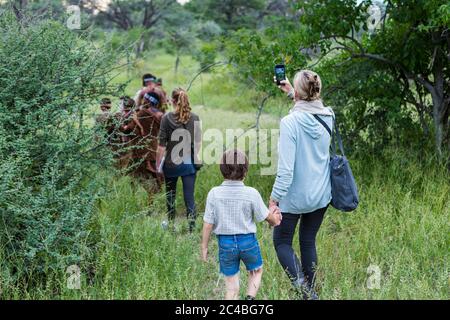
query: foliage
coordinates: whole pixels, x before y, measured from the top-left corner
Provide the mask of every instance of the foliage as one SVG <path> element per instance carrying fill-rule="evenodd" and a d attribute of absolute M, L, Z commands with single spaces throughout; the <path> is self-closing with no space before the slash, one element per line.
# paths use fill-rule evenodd
<path fill-rule="evenodd" d="M 280 57 L 290 57 L 285 62 L 291 75 L 294 69 L 315 68 L 322 74 L 327 103 L 336 107 L 339 113 L 350 116 L 343 120 L 356 130 L 350 135 L 367 140 L 373 137 L 379 137 L 371 144 L 379 148 L 394 137 L 407 138 L 424 137 L 416 140 L 430 144 L 430 137 L 434 134 L 434 143 L 439 155 L 450 141 L 449 119 L 450 111 L 450 71 L 448 67 L 449 44 L 448 5 L 443 1 L 389 1 L 387 7 L 380 8 L 380 18 L 369 17 L 369 7 L 376 2 L 368 1 L 343 0 L 339 1 L 315 0 L 306 2 L 295 2 L 290 18 L 276 28 L 267 29 L 263 35 L 250 34 L 244 37 L 238 32 L 229 46 L 228 54 L 236 60 L 247 76 L 251 75 L 259 87 L 268 91 L 270 70 Z M 368 136 L 366 130 L 372 127 L 377 129 Z M 419 134 L 411 132 L 411 128 L 419 129 Z M 300 11 L 300 19 L 295 19 L 296 13 Z"/>
<path fill-rule="evenodd" d="M 145 69 L 163 78 L 166 91 L 179 86 L 188 87 L 193 109 L 203 120 L 204 129 L 247 128 L 255 124 L 254 110 L 262 96 L 278 94 L 279 99 L 269 99 L 260 123 L 261 128 L 276 128 L 280 117 L 287 113 L 289 103 L 272 82 L 274 63 L 286 63 L 289 75 L 304 67 L 316 69 L 324 80 L 324 101 L 334 107 L 347 138 L 346 145 L 351 148 L 352 166 L 360 189 L 361 207 L 353 214 L 343 214 L 330 209 L 318 236 L 319 271 L 318 280 L 321 297 L 325 299 L 448 299 L 448 240 L 442 226 L 447 224 L 450 210 L 448 177 L 427 148 L 434 132 L 434 102 L 428 90 L 413 75 L 427 76 L 429 82 L 435 81 L 436 67 L 430 69 L 438 56 L 444 60 L 448 50 L 439 40 L 438 50 L 428 37 L 441 31 L 444 38 L 448 35 L 450 5 L 441 1 L 389 1 L 382 14 L 389 13 L 377 32 L 365 33 L 370 1 L 291 1 L 283 0 L 261 1 L 197 1 L 193 0 L 183 8 L 177 4 L 161 12 L 157 22 L 148 28 L 142 23 L 147 8 L 165 3 L 157 1 L 113 1 L 112 10 L 120 8 L 120 23 L 129 18 L 133 20 L 132 28 L 123 28 L 105 13 L 94 17 L 101 31 L 116 28 L 126 30 L 109 34 L 97 31 L 95 43 L 105 43 L 109 54 L 87 42 L 82 34 L 70 32 L 57 22 L 32 20 L 16 14 L 0 17 L 0 284 L 0 298 L 123 299 L 199 299 L 222 298 L 223 284 L 217 273 L 216 244 L 212 243 L 210 263 L 201 263 L 197 252 L 201 223 L 194 234 L 188 234 L 184 214 L 178 214 L 176 232 L 166 232 L 159 225 L 166 219 L 164 194 L 158 194 L 149 207 L 145 191 L 130 177 L 116 177 L 109 162 L 110 153 L 95 142 L 90 111 L 99 96 L 112 93 L 110 64 L 120 65 L 125 60 L 116 54 L 121 45 L 164 39 L 164 48 L 182 58 L 179 75 L 173 75 L 172 67 L 177 58 L 158 51 L 148 52 L 115 79 L 116 83 L 130 81 L 125 93 L 132 95 L 141 84 L 140 76 Z M 266 268 L 259 299 L 292 299 L 289 281 L 280 267 L 272 244 L 271 229 L 260 224 L 258 232 Z M 222 181 L 218 166 L 203 167 L 197 180 L 196 200 L 201 214 L 208 191 Z M 257 165 L 252 165 L 245 183 L 257 187 L 266 200 L 270 194 L 274 176 L 261 176 Z M 65 269 L 72 264 L 80 265 L 82 278 L 81 290 L 67 290 Z M 192 79 L 199 69 L 221 58 L 223 48 L 232 63 Z M 380 267 L 381 287 L 373 290 L 367 288 L 368 266 Z M 213 11 L 208 3 L 236 8 L 229 24 L 226 13 Z M 182 34 L 180 43 L 167 41 L 168 31 Z M 396 64 L 371 58 L 366 54 L 376 54 Z M 181 191 L 177 200 L 179 210 L 184 209 Z M 448 63 L 443 63 L 443 75 L 448 76 Z M 47 1 L 15 1 L 39 4 Z M 184 9 L 197 14 L 192 18 Z M 419 142 L 419 152 L 412 151 Z M 298 239 L 293 246 L 298 251 Z"/>
<path fill-rule="evenodd" d="M 448 238 L 441 228 L 447 223 L 450 203 L 447 196 L 450 191 L 447 179 L 431 158 L 420 162 L 416 154 L 396 149 L 384 151 L 382 157 L 365 156 L 360 159 L 352 159 L 352 167 L 360 187 L 361 205 L 356 212 L 346 214 L 329 209 L 317 238 L 319 266 L 318 275 L 319 292 L 322 299 L 448 299 Z M 152 206 L 148 207 L 145 191 L 128 177 L 117 179 L 104 172 L 99 172 L 109 180 L 109 193 L 98 203 L 99 228 L 101 235 L 94 282 L 86 282 L 86 270 L 82 270 L 82 290 L 65 290 L 56 296 L 50 288 L 17 293 L 16 297 L 36 298 L 87 299 L 222 299 L 224 284 L 218 273 L 217 242 L 211 239 L 209 263 L 202 263 L 199 256 L 200 214 L 198 227 L 194 234 L 189 234 L 184 212 L 182 193 L 177 193 L 178 212 L 175 232 L 165 231 L 160 224 L 166 219 L 164 195 L 158 196 Z M 272 229 L 260 223 L 258 232 L 265 268 L 258 299 L 294 299 L 288 279 L 279 264 L 272 242 Z M 194 108 L 208 128 L 225 129 L 243 126 L 254 119 L 253 113 L 239 113 L 213 108 Z M 196 200 L 202 213 L 207 192 L 223 180 L 216 164 L 202 169 L 197 181 Z M 265 200 L 269 197 L 274 176 L 260 176 L 258 166 L 252 165 L 245 183 L 257 187 Z M 369 266 L 380 267 L 380 288 L 368 289 Z M 277 127 L 277 119 L 267 117 L 262 123 L 264 128 Z M 242 266 L 241 296 L 246 285 L 245 270 Z M 298 234 L 294 238 L 294 250 L 298 253 Z M 9 297 L 15 297 L 12 288 L 5 293 Z M 224 105 L 228 96 L 224 95 Z"/>
<path fill-rule="evenodd" d="M 87 7 L 95 8 L 99 12 L 98 17 L 98 22 L 108 22 L 123 30 L 128 30 L 139 26 L 149 30 L 165 18 L 166 14 L 175 6 L 178 5 L 176 0 L 154 0 L 150 1 L 144 0 L 129 0 L 125 1 L 121 0 L 113 0 L 106 6 L 102 3 L 95 0 L 82 0 L 82 3 Z"/>
<path fill-rule="evenodd" d="M 8 9 L 13 11 L 18 19 L 34 17 L 39 17 L 39 19 L 48 19 L 57 20 L 64 23 L 67 19 L 69 13 L 67 9 L 70 6 L 79 6 L 80 8 L 82 29 L 86 29 L 91 23 L 91 19 L 93 12 L 93 8 L 84 6 L 83 1 L 77 0 L 68 0 L 64 1 L 56 0 L 7 0 L 0 2 L 0 8 Z"/>
<path fill-rule="evenodd" d="M 244 78 L 250 78 L 259 90 L 266 92 L 270 92 L 274 93 L 280 91 L 273 83 L 274 66 L 280 63 L 284 63 L 288 74 L 292 73 L 296 70 L 298 66 L 304 65 L 305 61 L 305 57 L 297 53 L 297 48 L 282 45 L 284 44 L 283 38 L 278 41 L 268 41 L 264 35 L 257 34 L 249 30 L 240 30 L 225 43 L 226 53 L 234 64 L 236 64 L 236 71 Z M 280 39 L 284 36 L 280 34 Z"/>
<path fill-rule="evenodd" d="M 223 29 L 215 22 L 211 20 L 201 23 L 197 24 L 197 34 L 200 39 L 204 41 L 211 41 L 217 39 L 223 33 Z"/>
<path fill-rule="evenodd" d="M 177 73 L 180 62 L 180 56 L 187 53 L 188 54 L 194 51 L 197 43 L 196 35 L 194 29 L 194 21 L 188 11 L 184 10 L 182 6 L 177 6 L 168 14 L 166 19 L 161 28 L 161 36 L 164 47 L 168 53 L 176 56 L 175 73 Z"/>
<path fill-rule="evenodd" d="M 200 47 L 197 53 L 195 58 L 200 64 L 200 70 L 206 70 L 203 72 L 209 72 L 208 67 L 215 63 L 217 58 L 217 53 L 218 47 L 217 43 L 213 42 L 204 42 Z"/>
<path fill-rule="evenodd" d="M 1 41 L 0 46 L 0 218 L 0 250 L 11 278 L 15 281 L 28 277 L 33 281 L 39 282 L 48 271 L 60 271 L 72 264 L 84 265 L 93 260 L 95 232 L 91 225 L 93 210 L 100 186 L 91 176 L 98 164 L 97 157 L 104 153 L 101 148 L 94 148 L 93 133 L 85 119 L 91 104 L 97 101 L 100 94 L 105 95 L 114 91 L 108 81 L 113 60 L 100 49 L 85 41 L 75 33 L 56 22 L 46 20 L 30 24 L 23 20 L 19 22 L 10 14 L 4 13 L 0 18 Z"/>
<path fill-rule="evenodd" d="M 257 26 L 259 11 L 264 9 L 266 1 L 262 0 L 193 0 L 185 4 L 187 8 L 197 14 L 201 18 L 206 18 L 209 20 L 213 20 L 220 25 L 223 29 L 230 30 L 236 30 L 242 28 L 254 28 Z"/>

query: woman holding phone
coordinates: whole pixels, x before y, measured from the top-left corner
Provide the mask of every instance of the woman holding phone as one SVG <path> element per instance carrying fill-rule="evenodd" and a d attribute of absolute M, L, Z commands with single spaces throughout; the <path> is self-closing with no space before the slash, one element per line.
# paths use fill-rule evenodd
<path fill-rule="evenodd" d="M 331 137 L 315 116 L 320 117 L 331 129 L 333 125 L 333 110 L 324 106 L 320 98 L 322 84 L 319 75 L 309 70 L 301 70 L 294 77 L 293 87 L 288 79 L 282 80 L 275 78 L 281 90 L 285 92 L 295 103 L 289 114 L 281 120 L 277 176 L 272 190 L 269 207 L 278 206 L 282 212 L 283 218 L 281 224 L 274 228 L 273 240 L 279 261 L 285 271 L 289 277 L 293 286 L 301 295 L 303 299 L 319 299 L 314 289 L 315 275 L 317 264 L 316 237 L 331 199 L 331 188 L 329 162 L 330 157 L 329 150 Z M 298 223 L 300 223 L 299 237 L 301 258 L 298 258 L 292 247 L 293 237 Z"/>
<path fill-rule="evenodd" d="M 159 135 L 159 145 L 157 155 L 157 167 L 164 173 L 166 188 L 167 205 L 169 221 L 173 221 L 175 217 L 175 205 L 177 181 L 180 176 L 182 180 L 184 200 L 186 206 L 190 233 L 195 227 L 196 211 L 194 195 L 196 175 L 199 168 L 197 154 L 200 149 L 201 141 L 201 135 L 200 120 L 198 116 L 192 112 L 187 92 L 181 88 L 177 88 L 172 93 L 172 103 L 175 111 L 167 113 L 162 119 Z"/>

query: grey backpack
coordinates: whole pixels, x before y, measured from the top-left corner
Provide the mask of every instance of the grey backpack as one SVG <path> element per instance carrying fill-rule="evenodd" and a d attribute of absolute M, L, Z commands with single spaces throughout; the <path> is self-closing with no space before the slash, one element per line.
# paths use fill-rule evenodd
<path fill-rule="evenodd" d="M 330 135 L 332 140 L 331 145 L 330 167 L 331 179 L 332 199 L 331 204 L 333 207 L 341 211 L 347 212 L 355 210 L 357 208 L 359 201 L 357 186 L 348 161 L 345 155 L 342 141 L 335 119 L 333 125 L 333 133 L 328 126 L 317 114 L 313 116 L 323 125 Z M 335 147 L 335 136 L 337 139 L 339 148 L 343 155 L 337 155 Z"/>

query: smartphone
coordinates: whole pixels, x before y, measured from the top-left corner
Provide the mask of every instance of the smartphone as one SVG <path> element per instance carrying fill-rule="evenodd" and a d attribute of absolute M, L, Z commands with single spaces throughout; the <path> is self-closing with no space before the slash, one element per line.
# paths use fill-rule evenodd
<path fill-rule="evenodd" d="M 275 66 L 275 74 L 277 85 L 280 85 L 280 81 L 285 80 L 286 80 L 286 74 L 285 65 L 280 64 Z"/>

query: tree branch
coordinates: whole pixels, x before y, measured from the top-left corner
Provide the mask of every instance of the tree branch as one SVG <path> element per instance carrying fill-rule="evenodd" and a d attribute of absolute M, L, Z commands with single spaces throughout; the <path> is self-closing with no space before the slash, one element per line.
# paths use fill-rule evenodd
<path fill-rule="evenodd" d="M 220 65 L 226 65 L 230 63 L 228 62 L 219 61 L 208 65 L 203 68 L 193 77 L 189 83 L 187 88 L 186 91 L 189 91 L 194 81 L 196 80 L 199 75 L 208 70 L 212 68 L 213 67 Z"/>
<path fill-rule="evenodd" d="M 423 86 L 431 93 L 433 94 L 435 93 L 435 89 L 432 83 L 427 79 L 420 75 L 412 73 L 405 67 L 400 63 L 389 59 L 381 55 L 368 53 L 365 50 L 363 46 L 358 40 L 353 37 L 346 35 L 342 35 L 332 34 L 332 35 L 321 37 L 320 40 L 328 40 L 332 39 L 341 46 L 339 47 L 335 47 L 331 50 L 337 49 L 338 50 L 344 50 L 350 53 L 352 58 L 356 59 L 359 58 L 369 59 L 375 61 L 391 66 L 400 71 L 404 73 L 408 79 L 412 79 L 419 82 Z M 338 40 L 339 38 L 345 40 L 349 40 L 360 50 L 356 51 L 353 48 Z"/>

